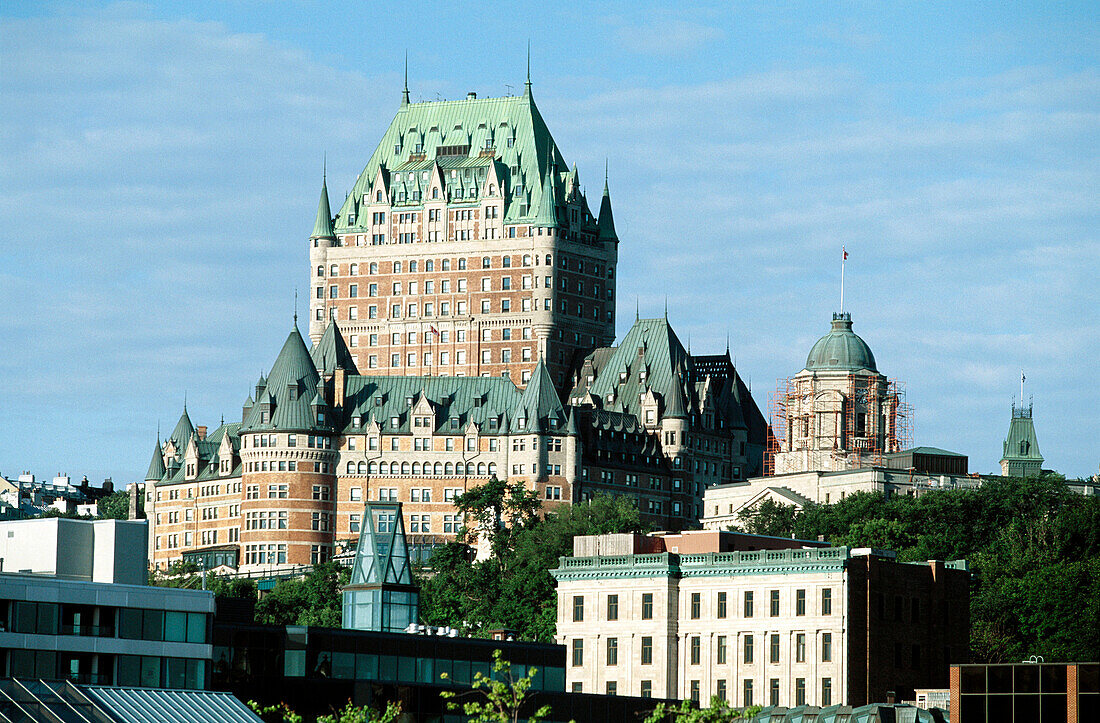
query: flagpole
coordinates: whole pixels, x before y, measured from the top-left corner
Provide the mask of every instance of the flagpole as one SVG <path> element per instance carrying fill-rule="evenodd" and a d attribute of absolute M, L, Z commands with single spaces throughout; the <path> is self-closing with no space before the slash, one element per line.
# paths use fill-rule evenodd
<path fill-rule="evenodd" d="M 843 313 L 844 309 L 844 276 L 846 252 L 843 246 L 842 248 L 842 274 L 841 278 L 840 301 L 840 312 Z"/>

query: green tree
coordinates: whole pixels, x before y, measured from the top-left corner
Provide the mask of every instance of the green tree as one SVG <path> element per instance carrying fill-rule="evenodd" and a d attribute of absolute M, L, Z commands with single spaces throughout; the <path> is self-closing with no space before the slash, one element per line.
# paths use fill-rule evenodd
<path fill-rule="evenodd" d="M 476 544 L 478 535 L 483 535 L 489 540 L 491 556 L 504 565 L 515 532 L 537 519 L 541 504 L 535 491 L 526 489 L 521 482 L 511 483 L 497 479 L 495 474 L 487 483 L 469 489 L 454 499 L 454 504 L 464 519 L 473 521 L 473 526 L 466 524 L 459 537 L 469 544 Z"/>
<path fill-rule="evenodd" d="M 332 561 L 314 566 L 310 572 L 300 579 L 282 579 L 266 594 L 256 604 L 256 619 L 259 623 L 278 625 L 308 625 L 326 627 L 337 627 L 341 626 L 342 608 L 341 588 L 348 583 L 350 572 L 346 567 Z"/>
<path fill-rule="evenodd" d="M 535 709 L 531 701 L 530 688 L 533 679 L 537 672 L 537 668 L 529 668 L 525 677 L 514 678 L 511 663 L 503 658 L 501 649 L 493 652 L 492 672 L 489 677 L 480 672 L 476 672 L 469 692 L 444 691 L 439 694 L 447 703 L 448 711 L 462 710 L 468 717 L 469 723 L 516 723 L 521 719 L 534 723 L 546 720 L 552 711 L 548 704 Z M 445 680 L 450 676 L 443 672 L 440 677 Z"/>
<path fill-rule="evenodd" d="M 688 700 L 681 701 L 679 706 L 659 703 L 646 719 L 644 723 L 730 723 L 749 720 L 762 709 L 758 706 L 753 706 L 743 709 L 732 708 L 726 700 L 718 696 L 714 696 L 710 702 L 710 706 L 706 708 L 700 708 Z"/>
<path fill-rule="evenodd" d="M 315 719 L 315 723 L 395 723 L 401 716 L 401 706 L 399 702 L 388 702 L 384 710 L 378 711 L 367 706 L 357 707 L 349 699 L 344 708 L 333 713 L 320 715 Z M 250 699 L 246 704 L 266 723 L 303 723 L 304 718 L 284 703 L 264 706 Z"/>
<path fill-rule="evenodd" d="M 129 514 L 129 495 L 125 490 L 117 491 L 98 500 L 97 505 L 98 518 L 126 520 Z"/>

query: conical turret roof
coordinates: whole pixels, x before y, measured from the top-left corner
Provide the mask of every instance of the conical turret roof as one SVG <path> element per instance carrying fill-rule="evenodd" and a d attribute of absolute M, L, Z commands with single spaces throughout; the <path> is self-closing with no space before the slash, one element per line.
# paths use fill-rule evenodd
<path fill-rule="evenodd" d="M 605 182 L 598 219 L 598 229 L 600 240 L 618 240 L 613 217 L 607 180 L 605 176 Z"/>
<path fill-rule="evenodd" d="M 145 478 L 146 481 L 159 481 L 166 475 L 166 469 L 164 465 L 163 456 L 160 440 L 158 439 L 154 449 L 152 459 Z"/>
<path fill-rule="evenodd" d="M 182 453 L 186 448 L 189 441 L 195 430 L 190 420 L 185 405 L 183 412 L 176 426 L 168 438 L 173 442 L 177 452 Z"/>
<path fill-rule="evenodd" d="M 525 390 L 521 399 L 512 416 L 511 431 L 544 431 L 563 427 L 566 420 L 565 414 L 552 380 L 542 358 L 540 358 L 533 372 L 532 377 Z M 520 419 L 526 419 L 525 427 L 521 430 L 518 425 Z"/>
<path fill-rule="evenodd" d="M 299 331 L 296 326 L 290 333 L 268 375 L 266 389 L 262 398 L 258 398 L 246 417 L 242 426 L 242 430 L 269 429 L 287 429 L 310 430 L 317 428 L 310 402 L 315 395 L 320 377 Z M 265 422 L 261 420 L 267 404 L 271 406 L 269 418 Z"/>
<path fill-rule="evenodd" d="M 314 227 L 310 238 L 335 238 L 335 234 L 332 219 L 327 189 L 327 178 L 323 182 Z"/>
<path fill-rule="evenodd" d="M 353 358 L 339 329 L 335 320 L 330 321 L 323 335 L 311 352 L 311 356 L 315 366 L 319 372 L 327 377 L 333 374 L 337 368 L 341 368 L 353 374 L 358 374 Z"/>

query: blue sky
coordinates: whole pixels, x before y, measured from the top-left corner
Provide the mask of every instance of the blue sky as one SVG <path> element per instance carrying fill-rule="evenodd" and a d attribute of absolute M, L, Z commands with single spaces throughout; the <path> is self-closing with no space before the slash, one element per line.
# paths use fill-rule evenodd
<path fill-rule="evenodd" d="M 730 348 L 763 409 L 778 378 L 796 373 L 838 304 L 841 245 L 848 247 L 846 306 L 885 374 L 904 381 L 915 412 L 915 442 L 968 453 L 972 471 L 995 471 L 1021 369 L 1026 370 L 1045 466 L 1076 476 L 1096 473 L 1100 457 L 1100 33 L 1097 3 L 798 3 L 630 4 L 450 3 L 412 10 L 408 4 L 373 3 L 338 10 L 329 3 L 4 3 L 0 8 L 0 357 L 0 472 L 139 480 L 147 467 L 158 426 L 173 427 L 185 398 L 196 425 L 236 419 L 251 384 L 272 362 L 292 321 L 294 289 L 307 287 L 308 246 L 325 152 L 334 202 L 352 184 L 397 108 L 406 49 L 413 100 L 503 94 L 522 87 L 529 38 L 535 98 L 565 156 L 594 195 L 607 158 L 620 238 L 619 335 L 626 332 L 638 302 L 643 315 L 660 315 L 667 295 L 671 322 L 698 354 Z"/>

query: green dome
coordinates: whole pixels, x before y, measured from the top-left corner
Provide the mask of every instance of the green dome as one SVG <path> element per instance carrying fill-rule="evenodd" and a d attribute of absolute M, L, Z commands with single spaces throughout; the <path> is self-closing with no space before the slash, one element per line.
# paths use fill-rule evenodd
<path fill-rule="evenodd" d="M 830 332 L 818 340 L 809 352 L 805 368 L 810 371 L 856 371 L 864 369 L 877 372 L 874 356 L 866 343 L 852 331 L 852 321 L 849 313 L 834 313 Z"/>

